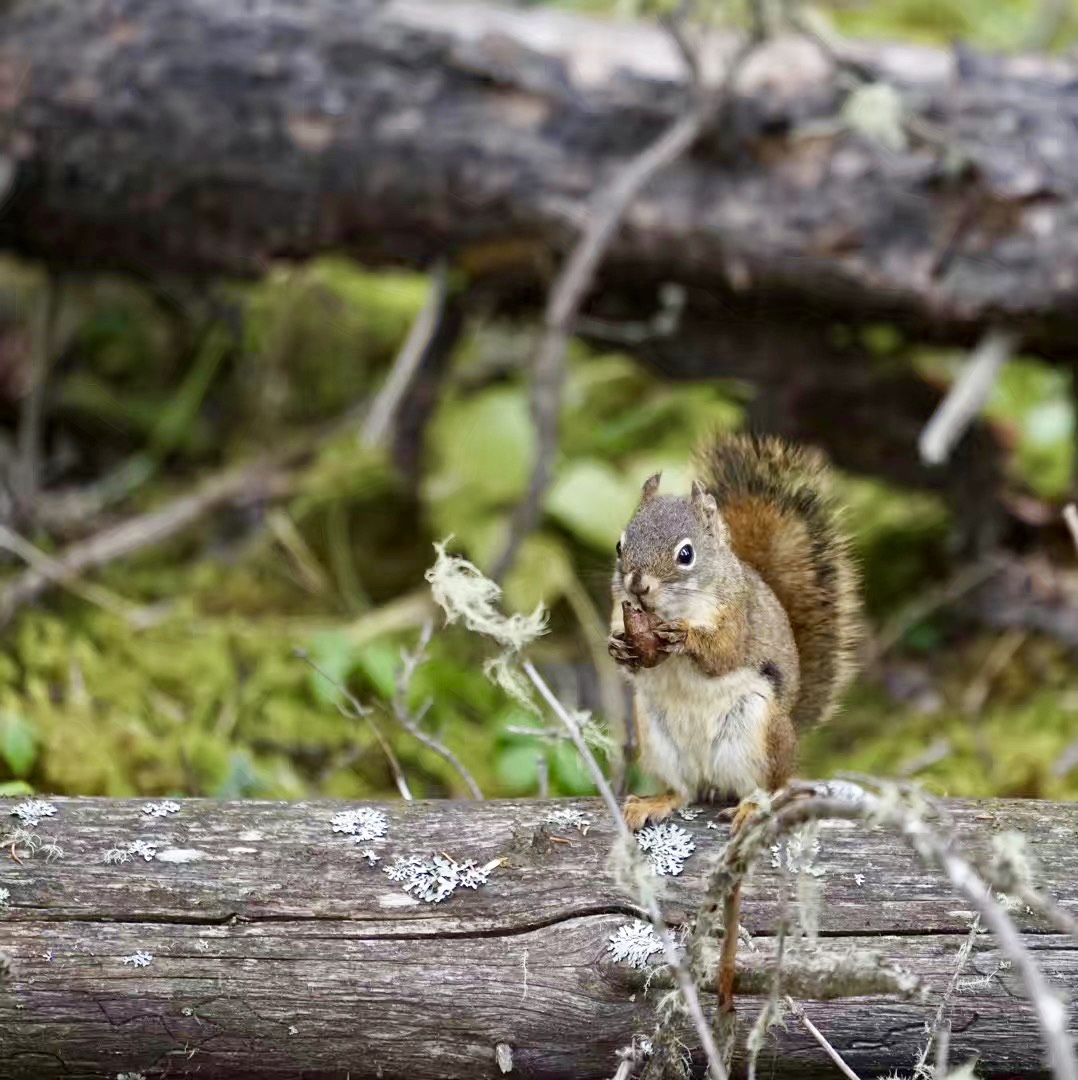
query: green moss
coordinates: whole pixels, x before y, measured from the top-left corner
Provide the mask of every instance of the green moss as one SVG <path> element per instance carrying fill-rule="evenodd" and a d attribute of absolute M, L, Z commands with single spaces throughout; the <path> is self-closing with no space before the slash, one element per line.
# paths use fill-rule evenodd
<path fill-rule="evenodd" d="M 487 330 L 461 348 L 432 424 L 421 488 L 408 491 L 383 453 L 363 450 L 350 430 L 325 445 L 298 480 L 295 497 L 276 507 L 215 514 L 182 534 L 114 563 L 92 578 L 137 605 L 153 605 L 158 619 L 142 629 L 61 592 L 20 613 L 0 644 L 0 789 L 17 782 L 60 792 L 114 795 L 191 793 L 223 797 L 392 796 L 394 779 L 368 720 L 341 714 L 339 693 L 294 654 L 299 646 L 372 709 L 418 796 L 464 795 L 462 781 L 445 761 L 398 728 L 390 707 L 401 648 L 414 644 L 422 612 L 372 640 L 365 627 L 422 586 L 433 540 L 455 533 L 455 546 L 487 566 L 503 544 L 509 517 L 526 489 L 534 446 L 524 371 L 488 371 L 525 346 L 518 331 Z M 327 260 L 223 293 L 244 306 L 239 340 L 194 313 L 187 324 L 131 287 L 108 284 L 71 300 L 92 314 L 76 333 L 72 364 L 60 373 L 57 424 L 79 449 L 79 477 L 106 475 L 136 460 L 152 462 L 114 507 L 121 512 L 154 508 L 187 491 L 211 468 L 248 458 L 258 445 L 279 446 L 370 400 L 424 298 L 425 284 L 417 276 L 364 274 L 341 260 Z M 586 596 L 605 619 L 612 543 L 636 501 L 642 479 L 661 468 L 665 491 L 687 491 L 690 451 L 703 434 L 740 425 L 747 391 L 733 384 L 666 384 L 624 356 L 570 349 L 562 440 L 544 516 L 506 583 L 506 604 L 523 611 L 544 600 L 553 610 L 544 656 L 577 663 L 589 655 L 580 619 L 590 620 Z M 945 733 L 952 753 L 924 773 L 930 785 L 951 792 L 1074 795 L 1078 776 L 1056 777 L 1052 771 L 1076 724 L 1064 657 L 1032 640 L 996 682 L 976 723 L 960 711 L 963 688 L 976 678 L 992 637 L 953 637 L 944 615 L 915 628 L 896 649 L 942 667 L 929 673 L 944 689 L 941 710 L 929 717 L 892 700 L 868 678 L 857 685 L 845 714 L 806 740 L 803 772 L 828 773 L 845 768 L 890 772 Z M 440 628 L 408 694 L 413 709 L 432 701 L 423 723 L 456 752 L 489 796 L 533 792 L 538 753 L 545 753 L 555 794 L 591 790 L 574 752 L 509 732 L 530 721 L 480 674 L 488 646 L 464 631 Z M 852 478 L 841 483 L 875 621 L 883 620 L 938 576 L 950 524 L 939 500 Z M 1040 491 L 1058 491 L 1068 468 L 1073 422 L 1058 373 L 1024 360 L 1008 366 L 992 406 L 994 418 L 1018 431 L 1018 468 Z M 904 344 L 886 325 L 863 332 L 880 363 L 905 363 Z M 20 297 L 40 288 L 40 281 L 18 269 Z M 190 407 L 169 406 L 181 393 Z"/>

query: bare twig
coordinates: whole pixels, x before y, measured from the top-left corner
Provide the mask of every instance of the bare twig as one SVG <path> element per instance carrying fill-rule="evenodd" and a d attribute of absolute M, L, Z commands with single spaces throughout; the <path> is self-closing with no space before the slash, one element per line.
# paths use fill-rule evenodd
<path fill-rule="evenodd" d="M 870 66 L 851 56 L 831 29 L 816 13 L 798 0 L 794 2 L 786 5 L 786 17 L 793 29 L 813 43 L 834 67 L 836 71 L 851 76 L 856 84 L 876 82 L 877 74 Z"/>
<path fill-rule="evenodd" d="M 1052 770 L 1052 776 L 1059 778 L 1065 778 L 1078 764 L 1078 739 L 1068 745 L 1053 765 Z"/>
<path fill-rule="evenodd" d="M 951 1030 L 951 1022 L 949 1018 L 941 1027 L 938 1033 L 936 1041 L 937 1048 L 934 1077 L 940 1080 L 945 1080 L 948 1074 L 949 1054 Z"/>
<path fill-rule="evenodd" d="M 1039 917 L 1050 924 L 1061 933 L 1069 935 L 1078 943 L 1078 919 L 1038 890 L 1026 883 L 1009 881 L 994 875 L 991 868 L 978 865 L 978 870 L 982 872 L 995 889 L 1013 896 Z"/>
<path fill-rule="evenodd" d="M 842 1057 L 806 1014 L 802 1006 L 787 995 L 785 1001 L 788 1008 L 797 1018 L 805 1029 L 820 1045 L 843 1074 L 849 1080 L 860 1080 L 858 1074 L 852 1070 Z"/>
<path fill-rule="evenodd" d="M 726 100 L 736 75 L 753 44 L 749 39 L 733 59 L 717 92 L 709 92 L 695 83 L 689 109 L 632 160 L 593 198 L 592 209 L 584 230 L 550 292 L 544 316 L 544 332 L 533 359 L 531 405 L 537 436 L 537 449 L 528 491 L 512 519 L 508 541 L 496 564 L 492 576 L 500 581 L 514 562 L 517 551 L 538 520 L 543 499 L 551 481 L 557 447 L 565 352 L 578 310 L 592 284 L 595 272 L 632 202 L 655 176 L 689 150 Z"/>
<path fill-rule="evenodd" d="M 1063 514 L 1063 519 L 1070 533 L 1075 546 L 1076 552 L 1078 552 L 1078 505 L 1071 503 L 1064 507 Z"/>
<path fill-rule="evenodd" d="M 739 953 L 735 986 L 740 995 L 774 997 L 774 1004 L 780 1004 L 782 994 L 815 1001 L 838 1000 L 854 997 L 889 995 L 909 1000 L 923 996 L 924 984 L 917 976 L 889 961 L 879 953 L 867 950 L 847 949 L 839 957 L 829 948 L 819 948 L 791 955 L 787 922 L 781 915 L 777 920 L 775 944 L 769 956 L 764 950 Z M 661 971 L 650 970 L 639 975 L 639 984 L 665 989 L 673 986 L 673 980 Z M 700 981 L 711 986 L 718 971 L 718 961 L 709 950 L 709 961 L 699 972 Z"/>
<path fill-rule="evenodd" d="M 337 709 L 344 716 L 351 719 L 362 719 L 367 723 L 387 760 L 402 799 L 412 801 L 413 797 L 402 768 L 391 746 L 372 715 L 372 710 L 361 703 L 352 692 L 321 668 L 305 650 L 296 648 L 295 653 L 297 657 L 303 660 L 318 674 L 337 690 L 345 700 L 346 704 L 335 702 Z"/>
<path fill-rule="evenodd" d="M 955 850 L 952 841 L 939 838 L 920 817 L 903 807 L 897 797 L 879 798 L 866 794 L 858 799 L 819 796 L 799 797 L 793 792 L 777 800 L 770 814 L 754 819 L 728 843 L 727 853 L 712 876 L 709 896 L 722 895 L 742 878 L 759 851 L 775 837 L 807 821 L 831 818 L 875 821 L 893 827 L 926 865 L 940 868 L 957 891 L 971 901 L 986 926 L 994 933 L 1000 948 L 1022 978 L 1056 1076 L 1064 1080 L 1078 1080 L 1078 1065 L 1067 1030 L 1067 1012 L 1048 984 L 1009 916 L 996 901 L 986 881 L 977 873 L 972 864 Z"/>
<path fill-rule="evenodd" d="M 189 429 L 234 341 L 229 333 L 215 333 L 207 336 L 179 387 L 159 415 L 149 436 L 148 445 L 136 452 L 119 465 L 88 485 L 62 492 L 42 494 L 33 517 L 47 530 L 61 533 L 76 528 L 86 531 L 86 524 L 129 496 L 152 478 Z"/>
<path fill-rule="evenodd" d="M 363 426 L 361 437 L 362 444 L 369 449 L 382 444 L 392 431 L 399 408 L 408 391 L 431 340 L 438 326 L 448 293 L 448 269 L 444 260 L 438 260 L 430 274 L 430 291 L 426 302 L 413 322 L 405 341 L 395 359 L 388 377 L 374 400 Z"/>
<path fill-rule="evenodd" d="M 46 280 L 33 335 L 29 369 L 29 387 L 21 406 L 17 435 L 17 480 L 16 487 L 23 509 L 31 513 L 40 486 L 42 421 L 47 380 L 55 346 L 57 321 L 62 299 L 62 286 L 58 278 L 50 273 Z"/>
<path fill-rule="evenodd" d="M 987 401 L 1002 366 L 1015 352 L 1019 344 L 1019 336 L 1013 331 L 997 328 L 988 332 L 970 356 L 964 368 L 923 430 L 918 443 L 922 460 L 929 465 L 939 465 L 946 461 L 952 449 Z"/>
<path fill-rule="evenodd" d="M 1003 561 L 997 557 L 990 557 L 964 567 L 947 580 L 923 593 L 897 613 L 876 635 L 872 651 L 872 659 L 877 662 L 899 642 L 911 628 L 935 612 L 954 602 L 983 584 L 1000 570 Z"/>
<path fill-rule="evenodd" d="M 431 705 L 429 701 L 421 708 L 419 716 L 413 716 L 407 705 L 408 690 L 416 670 L 423 662 L 433 631 L 433 622 L 428 620 L 422 629 L 416 649 L 411 652 L 401 651 L 402 666 L 398 674 L 392 706 L 394 715 L 398 723 L 416 739 L 448 762 L 460 776 L 470 791 L 472 798 L 482 801 L 483 795 L 474 778 L 455 753 L 431 735 L 422 730 L 419 724 Z"/>
<path fill-rule="evenodd" d="M 601 616 L 586 589 L 574 572 L 565 583 L 565 597 L 579 624 L 587 645 L 598 682 L 600 705 L 609 730 L 616 735 L 625 731 L 628 722 L 624 689 L 625 683 L 609 662 L 607 652 L 608 623 Z M 626 785 L 624 755 L 611 757 L 612 784 L 617 792 Z"/>
<path fill-rule="evenodd" d="M 756 1080 L 758 1057 L 768 1029 L 781 1019 L 779 1002 L 783 987 L 784 963 L 788 933 L 788 875 L 785 864 L 780 863 L 781 878 L 778 896 L 778 914 L 776 922 L 776 947 L 768 994 L 747 1039 L 749 1058 L 747 1069 L 747 1080 Z"/>
<path fill-rule="evenodd" d="M 540 799 L 545 799 L 549 797 L 549 762 L 545 753 L 541 752 L 537 756 L 536 766 L 537 776 L 537 797 Z"/>
<path fill-rule="evenodd" d="M 911 777 L 950 756 L 953 752 L 953 745 L 947 737 L 941 736 L 933 741 L 922 751 L 899 766 L 895 773 L 902 777 Z"/>
<path fill-rule="evenodd" d="M 970 931 L 957 953 L 954 970 L 938 1006 L 925 1044 L 914 1065 L 913 1076 L 927 1080 L 930 1074 L 926 1064 L 934 1042 L 937 1046 L 937 1058 L 939 1054 L 939 1039 L 946 1026 L 948 1011 L 962 975 L 973 952 L 978 935 L 983 933 L 979 916 L 975 916 L 970 925 Z"/>
<path fill-rule="evenodd" d="M 37 566 L 33 566 L 7 583 L 0 593 L 0 624 L 7 622 L 18 608 L 35 599 L 53 585 L 67 585 L 87 572 L 175 535 L 209 513 L 226 504 L 245 504 L 282 495 L 293 489 L 294 478 L 281 470 L 281 456 L 272 456 L 215 476 L 195 491 L 179 498 L 154 511 L 138 515 L 118 525 L 72 545 L 54 559 L 51 571 L 47 573 Z"/>
<path fill-rule="evenodd" d="M 701 1006 L 696 986 L 682 962 L 653 892 L 648 890 L 644 896 L 649 917 L 663 945 L 664 958 L 675 978 L 685 1004 L 707 1057 L 712 1080 L 726 1080 L 727 1074 Z M 543 699 L 566 728 L 586 765 L 609 812 L 626 851 L 635 853 L 637 846 L 624 820 L 613 792 L 572 715 L 565 709 L 531 662 L 524 659 L 522 666 L 524 673 Z"/>
<path fill-rule="evenodd" d="M 692 84 L 697 88 L 703 85 L 701 62 L 696 49 L 690 39 L 690 32 L 686 25 L 687 17 L 692 6 L 691 0 L 681 0 L 676 10 L 670 11 L 659 16 L 660 23 L 671 39 L 691 77 Z"/>
<path fill-rule="evenodd" d="M 1020 626 L 1006 631 L 994 642 L 979 671 L 964 693 L 962 700 L 962 711 L 969 716 L 973 716 L 980 712 L 988 698 L 993 683 L 1028 638 L 1028 631 Z"/>
<path fill-rule="evenodd" d="M 139 607 L 104 587 L 79 581 L 66 574 L 65 566 L 5 526 L 0 523 L 0 547 L 14 554 L 28 564 L 32 571 L 59 585 L 80 598 L 92 604 L 135 624 L 140 622 L 144 613 Z"/>
<path fill-rule="evenodd" d="M 1042 52 L 1052 47 L 1066 22 L 1068 13 L 1072 9 L 1069 0 L 1040 0 L 1033 23 L 1025 40 L 1022 45 L 1022 49 L 1034 52 Z"/>

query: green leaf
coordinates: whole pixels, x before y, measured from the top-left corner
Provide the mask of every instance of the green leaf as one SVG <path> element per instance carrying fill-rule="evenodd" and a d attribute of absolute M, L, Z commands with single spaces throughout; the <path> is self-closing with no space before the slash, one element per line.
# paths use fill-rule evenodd
<path fill-rule="evenodd" d="M 399 648 L 381 640 L 366 647 L 356 656 L 356 665 L 372 684 L 379 694 L 386 699 L 391 699 L 394 694 L 397 674 L 401 664 Z"/>
<path fill-rule="evenodd" d="M 24 780 L 13 780 L 11 781 L 0 782 L 0 797 L 31 795 L 35 794 L 35 789 Z"/>
<path fill-rule="evenodd" d="M 440 412 L 431 430 L 433 457 L 439 468 L 427 481 L 427 497 L 436 503 L 449 499 L 456 505 L 462 501 L 468 511 L 512 501 L 522 496 L 526 488 L 534 454 L 535 438 L 524 395 L 521 389 L 497 388 L 464 400 L 450 401 Z"/>
<path fill-rule="evenodd" d="M 37 739 L 33 728 L 30 723 L 17 713 L 8 711 L 0 714 L 0 755 L 6 763 L 15 777 L 24 777 L 30 772 L 37 757 Z"/>
<path fill-rule="evenodd" d="M 551 490 L 547 504 L 548 513 L 579 540 L 605 552 L 611 551 L 639 501 L 639 487 L 605 463 L 594 459 L 583 459 L 570 464 L 564 469 Z"/>
<path fill-rule="evenodd" d="M 1065 400 L 1045 401 L 1029 411 L 1026 416 L 1024 426 L 1026 435 L 1033 446 L 1044 447 L 1059 443 L 1067 442 L 1071 439 L 1075 423 L 1071 403 Z"/>
<path fill-rule="evenodd" d="M 535 792 L 538 782 L 538 757 L 542 750 L 538 742 L 515 742 L 502 750 L 497 757 L 496 772 L 499 783 L 507 793 L 516 795 Z"/>
<path fill-rule="evenodd" d="M 591 775 L 575 746 L 568 742 L 560 742 L 554 752 L 552 763 L 552 773 L 559 791 L 564 794 L 573 795 L 594 794 L 595 788 Z"/>
<path fill-rule="evenodd" d="M 509 612 L 531 612 L 540 602 L 549 609 L 560 599 L 573 573 L 572 563 L 564 542 L 553 537 L 540 534 L 528 538 L 521 547 L 513 568 L 505 581 L 504 609 Z"/>
<path fill-rule="evenodd" d="M 309 673 L 309 684 L 316 700 L 329 705 L 343 704 L 340 693 L 334 684 L 344 685 L 355 661 L 354 651 L 344 631 L 328 631 L 317 635 L 311 640 L 309 651 L 311 659 L 321 671 L 311 669 Z"/>
<path fill-rule="evenodd" d="M 921 652 L 932 652 L 941 646 L 943 638 L 941 630 L 935 625 L 929 622 L 924 622 L 910 628 L 905 635 L 904 642 L 910 649 Z"/>

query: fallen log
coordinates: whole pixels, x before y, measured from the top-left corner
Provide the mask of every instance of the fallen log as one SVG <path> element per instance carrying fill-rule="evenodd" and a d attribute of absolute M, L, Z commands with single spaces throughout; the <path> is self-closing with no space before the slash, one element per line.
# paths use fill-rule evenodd
<path fill-rule="evenodd" d="M 614 833 L 597 800 L 364 804 L 183 801 L 148 805 L 133 800 L 53 799 L 54 813 L 22 811 L 0 865 L 0 971 L 0 1076 L 7 1078 L 192 1075 L 206 1078 L 331 1077 L 443 1078 L 512 1075 L 551 1078 L 611 1077 L 618 1050 L 652 1031 L 662 976 L 614 956 L 610 941 L 639 911 L 609 865 Z M 972 953 L 962 966 L 957 957 L 971 940 L 969 908 L 890 833 L 849 823 L 821 823 L 816 845 L 778 847 L 758 866 L 745 890 L 742 920 L 754 940 L 742 949 L 737 986 L 742 1043 L 768 987 L 782 883 L 802 900 L 814 893 L 819 936 L 788 948 L 788 992 L 851 1067 L 865 1077 L 911 1069 L 950 983 L 951 1061 L 977 1059 L 980 1076 L 1032 1076 L 1046 1073 L 1037 1027 L 1018 980 L 988 936 L 972 934 Z M 1078 806 L 1019 800 L 945 803 L 960 844 L 983 853 L 1000 829 L 1024 832 L 1041 889 L 1078 914 Z M 707 871 L 727 836 L 716 811 L 678 822 L 696 845 L 679 876 L 666 877 L 665 913 L 676 924 L 700 906 Z M 901 968 L 925 985 L 927 996 L 875 995 L 871 986 L 797 977 L 800 961 L 843 967 L 852 949 L 879 956 L 880 972 Z M 774 1077 L 833 1075 L 833 1065 L 806 1030 L 793 1020 L 769 1032 L 759 1066 Z M 1057 991 L 1072 997 L 1078 989 L 1078 942 L 1052 931 L 1020 907 L 1012 913 L 1024 941 Z M 440 879 L 421 873 L 440 853 Z M 574 809 L 585 823 L 551 814 Z"/>
<path fill-rule="evenodd" d="M 9 192 L 0 217 L 0 247 L 69 267 L 241 275 L 260 274 L 272 260 L 340 250 L 366 262 L 423 265 L 446 255 L 498 295 L 540 301 L 553 264 L 567 251 L 594 190 L 686 106 L 684 66 L 670 40 L 653 27 L 596 22 L 548 10 L 527 12 L 429 0 L 267 0 L 253 9 L 243 0 L 39 2 L 6 4 L 0 18 L 0 142 Z M 1078 248 L 1078 99 L 1074 61 L 1032 57 L 995 58 L 916 47 L 849 45 L 857 69 L 897 89 L 909 124 L 882 144 L 850 130 L 843 113 L 850 90 L 818 47 L 805 39 L 769 43 L 746 65 L 726 127 L 654 180 L 610 245 L 595 293 L 624 298 L 635 318 L 655 306 L 661 284 L 675 280 L 735 313 L 766 308 L 797 337 L 802 319 L 887 320 L 938 340 L 972 341 L 995 321 L 1014 326 L 1026 347 L 1068 363 L 1078 336 L 1073 252 Z M 715 48 L 718 68 L 735 48 L 728 39 Z"/>

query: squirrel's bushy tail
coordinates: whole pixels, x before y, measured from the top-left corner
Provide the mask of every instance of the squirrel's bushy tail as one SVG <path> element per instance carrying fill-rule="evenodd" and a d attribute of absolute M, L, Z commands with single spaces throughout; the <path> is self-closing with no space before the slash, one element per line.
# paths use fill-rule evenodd
<path fill-rule="evenodd" d="M 703 479 L 714 495 L 729 529 L 733 551 L 756 570 L 780 600 L 791 624 L 800 660 L 800 692 L 791 716 L 799 730 L 826 719 L 854 673 L 856 647 L 862 630 L 858 572 L 851 556 L 849 540 L 839 526 L 837 508 L 828 493 L 828 476 L 823 456 L 775 438 L 738 435 L 718 437 L 697 452 Z"/>

